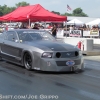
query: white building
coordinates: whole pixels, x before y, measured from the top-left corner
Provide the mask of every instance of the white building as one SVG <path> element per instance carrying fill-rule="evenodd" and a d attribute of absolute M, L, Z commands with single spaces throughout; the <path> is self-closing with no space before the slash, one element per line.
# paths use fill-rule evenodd
<path fill-rule="evenodd" d="M 85 17 L 79 17 L 71 16 L 67 16 L 67 20 L 69 21 L 75 19 L 77 19 L 85 23 L 87 23 L 96 19 L 98 18 Z"/>

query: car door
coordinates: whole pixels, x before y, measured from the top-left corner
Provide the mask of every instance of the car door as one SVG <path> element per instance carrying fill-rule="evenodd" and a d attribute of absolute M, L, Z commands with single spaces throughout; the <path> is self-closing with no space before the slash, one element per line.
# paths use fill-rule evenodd
<path fill-rule="evenodd" d="M 6 37 L 2 44 L 1 48 L 1 52 L 3 57 L 4 58 L 10 61 L 17 62 L 19 62 L 21 59 L 21 53 L 22 49 L 20 48 L 19 47 L 19 43 L 20 45 L 19 40 L 17 34 L 15 31 L 9 31 L 7 32 L 6 33 Z"/>

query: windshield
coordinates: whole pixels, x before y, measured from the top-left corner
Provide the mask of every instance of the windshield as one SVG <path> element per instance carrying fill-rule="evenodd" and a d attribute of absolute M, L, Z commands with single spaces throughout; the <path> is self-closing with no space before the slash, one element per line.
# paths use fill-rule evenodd
<path fill-rule="evenodd" d="M 55 40 L 55 39 L 49 32 L 45 31 L 28 31 L 24 30 L 26 31 L 19 31 L 17 32 L 19 37 L 19 40 L 23 41 L 22 42 L 26 41 L 30 41 L 43 40 Z"/>

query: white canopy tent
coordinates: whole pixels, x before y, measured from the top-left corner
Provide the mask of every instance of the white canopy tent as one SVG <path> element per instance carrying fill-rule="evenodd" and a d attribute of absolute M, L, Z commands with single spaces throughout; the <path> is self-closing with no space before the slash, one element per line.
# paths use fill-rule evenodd
<path fill-rule="evenodd" d="M 83 25 L 85 23 L 77 19 L 74 19 L 72 20 L 68 22 L 67 21 L 67 25 Z"/>
<path fill-rule="evenodd" d="M 97 19 L 90 22 L 86 23 L 86 25 L 99 25 L 100 23 L 100 18 Z"/>

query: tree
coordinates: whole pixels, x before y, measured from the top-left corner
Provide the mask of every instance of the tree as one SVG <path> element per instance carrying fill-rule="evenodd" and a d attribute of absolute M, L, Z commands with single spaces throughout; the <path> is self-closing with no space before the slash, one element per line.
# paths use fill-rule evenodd
<path fill-rule="evenodd" d="M 15 7 L 9 7 L 6 5 L 1 6 L 0 4 L 0 16 L 2 16 L 11 12 L 15 10 L 17 7 L 31 5 L 29 3 L 22 1 L 24 2 L 20 2 L 16 4 L 15 3 Z M 82 9 L 80 8 L 76 8 L 75 11 L 74 9 L 72 13 L 59 14 L 61 13 L 54 11 L 52 11 L 52 12 L 59 15 L 70 16 L 75 16 L 88 17 L 88 15 L 84 13 Z"/>
<path fill-rule="evenodd" d="M 14 9 L 15 11 L 15 7 L 9 7 L 6 5 L 2 5 L 4 6 L 0 6 L 0 16 L 7 14 L 13 11 Z"/>
<path fill-rule="evenodd" d="M 74 10 L 73 11 L 72 15 L 75 16 L 88 17 L 88 15 L 83 12 L 81 8 L 77 8 Z"/>
<path fill-rule="evenodd" d="M 18 7 L 21 6 L 25 6 L 29 5 L 29 3 L 22 1 L 24 2 L 19 2 L 18 5 L 17 3 L 15 7 L 9 7 L 6 5 L 1 6 L 0 4 L 0 16 L 2 16 L 11 12 L 15 10 L 17 6 Z"/>
<path fill-rule="evenodd" d="M 70 13 L 64 13 L 66 14 L 62 14 L 60 15 L 67 16 L 74 16 Z"/>
<path fill-rule="evenodd" d="M 69 16 L 77 16 L 84 17 L 88 17 L 88 15 L 84 13 L 82 9 L 80 8 L 76 8 L 75 11 L 74 9 L 72 13 L 68 13 L 62 14 L 60 15 Z"/>
<path fill-rule="evenodd" d="M 4 15 L 3 14 L 2 6 L 0 4 L 0 16 Z"/>
<path fill-rule="evenodd" d="M 16 6 L 17 7 L 30 5 L 29 3 L 23 1 L 21 2 L 17 3 L 19 4 L 15 4 Z"/>
<path fill-rule="evenodd" d="M 1 10 L 0 11 L 0 16 L 4 15 L 3 14 Z"/>
<path fill-rule="evenodd" d="M 51 11 L 54 13 L 60 15 L 60 13 L 59 12 Z"/>

